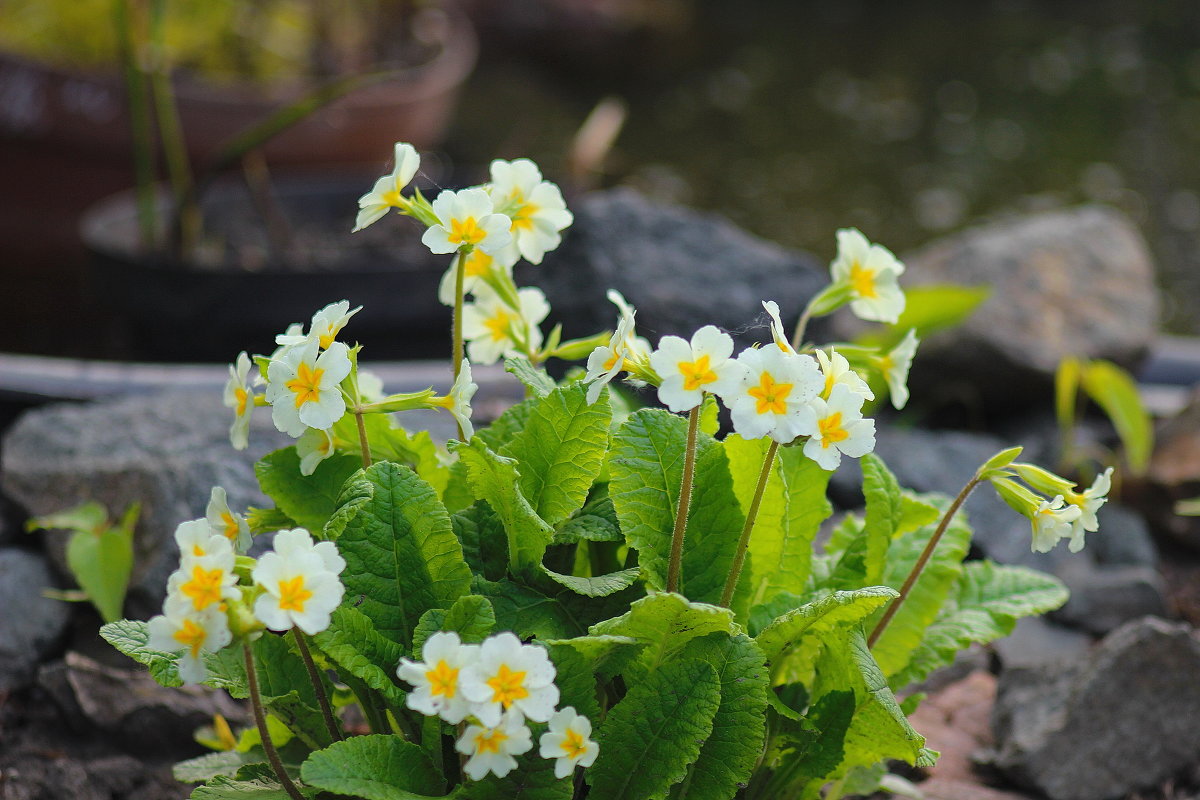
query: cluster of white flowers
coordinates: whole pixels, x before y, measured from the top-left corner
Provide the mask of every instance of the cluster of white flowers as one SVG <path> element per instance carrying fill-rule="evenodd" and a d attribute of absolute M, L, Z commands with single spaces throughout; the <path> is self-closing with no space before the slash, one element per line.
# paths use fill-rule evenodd
<path fill-rule="evenodd" d="M 1030 519 L 1032 527 L 1031 549 L 1035 552 L 1051 552 L 1063 538 L 1068 540 L 1068 548 L 1073 554 L 1084 548 L 1086 534 L 1099 530 L 1098 510 L 1106 503 L 1111 486 L 1112 467 L 1097 475 L 1090 487 L 1079 491 L 1074 483 L 1036 465 L 1015 462 L 1009 468 L 1036 491 L 1044 493 L 1043 497 L 1016 483 L 1006 476 L 993 479 L 992 483 L 1000 495 L 1010 506 Z"/>
<path fill-rule="evenodd" d="M 217 652 L 233 642 L 231 623 L 236 607 L 245 605 L 247 594 L 253 598 L 252 617 L 260 627 L 283 632 L 295 626 L 311 635 L 327 628 L 332 610 L 340 603 L 344 592 L 339 576 L 346 565 L 331 542 L 314 543 L 306 529 L 296 529 L 277 532 L 273 551 L 262 555 L 251 571 L 253 587 L 239 587 L 235 564 L 249 544 L 249 529 L 244 518 L 229 509 L 224 489 L 215 487 L 204 518 L 181 523 L 174 534 L 180 553 L 180 567 L 169 577 L 163 611 L 148 622 L 148 647 L 162 652 L 179 653 L 178 672 L 184 683 L 201 683 L 207 676 L 203 654 Z"/>
<path fill-rule="evenodd" d="M 554 682 L 556 671 L 544 647 L 523 644 L 511 631 L 493 635 L 480 644 L 463 644 L 456 632 L 436 632 L 424 642 L 419 663 L 402 658 L 396 671 L 399 677 L 414 687 L 405 700 L 409 708 L 452 724 L 467 723 L 456 744 L 457 751 L 469 757 L 463 769 L 472 780 L 479 780 L 490 772 L 502 778 L 517 766 L 515 757 L 533 749 L 532 735 L 525 721 L 548 723 L 549 729 L 539 738 L 540 756 L 555 759 L 555 775 L 562 779 L 578 766 L 590 767 L 598 755 L 598 745 L 590 739 L 591 722 L 570 707 L 556 710 L 560 693 Z"/>

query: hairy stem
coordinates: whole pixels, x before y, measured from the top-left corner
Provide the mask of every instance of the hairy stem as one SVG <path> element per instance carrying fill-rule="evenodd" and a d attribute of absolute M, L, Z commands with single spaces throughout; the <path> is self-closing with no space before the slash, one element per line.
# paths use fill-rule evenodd
<path fill-rule="evenodd" d="M 917 560 L 902 586 L 898 597 L 894 599 L 870 634 L 867 643 L 869 647 L 873 647 L 908 596 L 943 535 L 950 521 L 971 492 L 983 480 L 977 473 L 957 495 Z"/>
<path fill-rule="evenodd" d="M 354 411 L 356 420 L 359 437 L 363 468 L 369 468 L 373 463 L 366 431 L 362 411 L 357 409 Z"/>
<path fill-rule="evenodd" d="M 260 734 L 262 746 L 272 768 L 288 796 L 294 800 L 306 800 L 286 771 L 270 736 L 261 697 L 255 665 L 250 643 L 247 641 L 243 646 L 249 693 L 256 725 Z"/>
<path fill-rule="evenodd" d="M 294 626 L 292 633 L 299 652 L 305 665 L 329 733 L 333 741 L 341 741 L 342 737 L 332 711 L 331 707 L 309 648 L 302 633 Z"/>
<path fill-rule="evenodd" d="M 666 586 L 667 592 L 678 592 L 680 587 L 683 545 L 693 486 L 696 444 L 701 403 L 691 409 L 689 413 L 683 473 L 672 539 Z"/>
<path fill-rule="evenodd" d="M 453 311 L 452 333 L 453 343 L 452 359 L 453 375 L 456 382 L 459 376 L 464 355 L 463 328 L 463 312 L 466 255 L 460 250 L 455 257 L 454 263 L 455 275 L 455 301 Z M 457 438 L 461 441 L 465 440 L 464 433 L 461 423 L 457 424 Z"/>
<path fill-rule="evenodd" d="M 734 555 L 734 559 L 722 595 L 721 606 L 731 607 L 733 597 L 744 563 L 752 530 L 779 445 L 773 439 L 765 455 L 756 488 Z"/>

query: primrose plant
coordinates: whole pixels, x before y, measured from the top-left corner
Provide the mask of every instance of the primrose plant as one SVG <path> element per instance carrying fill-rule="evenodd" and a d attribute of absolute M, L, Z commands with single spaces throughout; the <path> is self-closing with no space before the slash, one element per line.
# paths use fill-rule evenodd
<path fill-rule="evenodd" d="M 876 424 L 862 413 L 878 385 L 900 409 L 920 331 L 908 330 L 892 350 L 806 341 L 808 320 L 846 307 L 863 319 L 895 326 L 904 311 L 900 261 L 855 230 L 840 230 L 830 283 L 800 313 L 789 337 L 776 302 L 764 302 L 769 338 L 736 354 L 732 337 L 712 325 L 651 344 L 636 334 L 636 311 L 615 291 L 616 330 L 574 341 L 540 327 L 550 309 L 540 289 L 515 285 L 511 268 L 520 258 L 537 265 L 573 220 L 559 192 L 529 160 L 492 162 L 490 183 L 427 199 L 407 186 L 419 170 L 419 155 L 398 143 L 394 169 L 361 198 L 357 230 L 395 211 L 423 226 L 426 246 L 451 258 L 438 297 L 453 308 L 453 383 L 449 393 L 388 394 L 358 365 L 360 346 L 339 341 L 357 310 L 336 302 L 280 335 L 270 356 L 239 355 L 231 369 L 225 399 L 234 412 L 231 440 L 244 449 L 249 418 L 261 407 L 296 443 L 256 462 L 258 482 L 275 505 L 236 513 L 214 492 L 207 518 L 181 523 L 176 534 L 181 556 L 159 617 L 108 624 L 102 634 L 168 686 L 197 682 L 251 700 L 255 728 L 217 737 L 220 751 L 177 765 L 177 778 L 201 783 L 194 798 L 312 798 L 323 792 L 371 800 L 430 797 L 628 800 L 835 797 L 877 789 L 892 759 L 926 767 L 937 759 L 905 717 L 921 700 L 896 696 L 969 645 L 1007 635 L 1018 617 L 1054 609 L 1067 598 L 1059 581 L 1028 569 L 966 559 L 972 531 L 959 506 L 976 486 L 986 482 L 1031 523 L 1033 549 L 1081 548 L 1107 492 L 1107 475 L 1085 490 L 1004 450 L 978 468 L 956 498 L 905 492 L 873 452 Z M 526 387 L 526 398 L 485 427 L 472 425 L 472 366 L 500 361 Z M 825 494 L 832 471 L 847 459 L 861 459 L 866 512 L 846 516 L 819 540 L 818 531 L 833 512 Z M 456 419 L 459 435 L 444 445 L 403 425 L 403 411 L 442 408 Z M 587 362 L 558 382 L 543 367 L 550 358 Z M 666 406 L 637 408 L 618 378 Z M 256 559 L 246 553 L 252 537 L 274 535 L 272 548 Z M 718 405 L 726 407 L 733 429 L 722 436 Z"/>

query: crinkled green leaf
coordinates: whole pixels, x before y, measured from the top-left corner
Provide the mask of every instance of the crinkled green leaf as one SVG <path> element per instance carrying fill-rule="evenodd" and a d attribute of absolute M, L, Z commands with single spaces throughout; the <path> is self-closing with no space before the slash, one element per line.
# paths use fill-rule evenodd
<path fill-rule="evenodd" d="M 549 644 L 548 649 L 550 657 L 555 666 L 556 672 L 555 683 L 560 692 L 559 708 L 571 707 L 594 723 L 598 723 L 601 717 L 601 709 L 597 697 L 596 662 L 583 655 L 580 651 L 568 645 L 560 644 Z"/>
<path fill-rule="evenodd" d="M 767 752 L 765 760 L 773 770 L 763 795 L 767 797 L 815 797 L 824 783 L 822 777 L 837 769 L 845 757 L 845 736 L 853 718 L 856 705 L 855 693 L 851 690 L 829 691 L 815 702 L 804 719 L 793 721 L 788 719 L 781 722 L 773 739 L 773 747 Z"/>
<path fill-rule="evenodd" d="M 750 593 L 742 604 L 735 603 L 741 619 L 752 605 L 765 602 L 780 591 L 799 593 L 803 591 L 811 570 L 812 542 L 821 524 L 833 512 L 825 494 L 830 474 L 803 455 L 801 448 L 780 448 L 763 494 L 749 546 Z M 765 439 L 747 441 L 736 435 L 730 435 L 724 442 L 738 500 L 743 512 L 750 506 L 768 445 Z"/>
<path fill-rule="evenodd" d="M 711 437 L 715 437 L 719 431 L 719 404 L 714 395 L 706 393 L 702 402 L 699 417 L 699 431 Z"/>
<path fill-rule="evenodd" d="M 510 570 L 515 574 L 533 574 L 539 569 L 546 548 L 553 536 L 553 529 L 540 517 L 524 495 L 520 486 L 520 475 L 516 460 L 499 455 L 490 449 L 480 437 L 474 437 L 470 443 L 452 442 L 451 447 L 466 467 L 469 481 L 476 497 L 487 501 L 501 521 L 507 537 Z"/>
<path fill-rule="evenodd" d="M 291 797 L 276 779 L 263 777 L 250 780 L 238 780 L 223 776 L 213 779 L 210 783 L 197 787 L 190 796 L 192 800 L 291 800 Z M 321 792 L 318 788 L 299 784 L 298 789 L 305 798 L 314 798 Z"/>
<path fill-rule="evenodd" d="M 543 641 L 554 653 L 564 648 L 576 651 L 588 666 L 589 673 L 597 675 L 602 679 L 606 680 L 621 672 L 630 661 L 635 658 L 643 646 L 642 642 L 627 636 L 597 635 L 595 636 L 580 636 L 567 639 L 552 639 Z"/>
<path fill-rule="evenodd" d="M 338 506 L 340 494 L 348 478 L 361 468 L 362 463 L 360 457 L 343 454 L 335 455 L 321 462 L 310 476 L 300 474 L 300 460 L 295 447 L 291 446 L 266 455 L 253 466 L 262 491 L 274 500 L 277 507 L 297 524 L 319 537 L 330 517 Z"/>
<path fill-rule="evenodd" d="M 589 632 L 593 635 L 614 635 L 631 637 L 644 645 L 635 662 L 625 673 L 640 677 L 659 669 L 674 660 L 690 641 L 700 636 L 715 632 L 731 633 L 734 629 L 732 611 L 718 606 L 691 602 L 678 594 L 654 593 L 633 603 L 627 613 L 592 626 Z"/>
<path fill-rule="evenodd" d="M 124 619 L 103 625 L 98 633 L 119 651 L 147 667 L 152 678 L 161 685 L 170 688 L 184 685 L 177 671 L 178 653 L 166 653 L 148 648 L 148 627 L 146 622 Z M 244 669 L 240 667 L 241 659 L 240 648 L 228 648 L 218 653 L 205 653 L 204 658 L 211 677 L 205 683 L 216 688 L 229 688 L 234 697 L 246 697 Z M 233 669 L 228 669 L 231 661 L 239 665 Z"/>
<path fill-rule="evenodd" d="M 766 711 L 768 700 L 768 671 L 763 653 L 751 639 L 743 634 L 733 636 L 717 633 L 694 639 L 682 651 L 681 658 L 702 660 L 713 667 L 720 683 L 720 703 L 713 720 L 712 732 L 702 745 L 700 753 L 684 780 L 673 789 L 672 796 L 689 800 L 729 800 L 750 777 L 764 746 Z"/>
<path fill-rule="evenodd" d="M 448 610 L 438 609 L 431 609 L 423 615 L 414 635 L 413 650 L 415 660 L 420 660 L 419 656 L 426 640 L 434 633 L 440 631 L 457 633 L 463 643 L 480 643 L 495 629 L 496 617 L 492 606 L 488 599 L 479 595 L 462 595 Z"/>
<path fill-rule="evenodd" d="M 505 370 L 516 377 L 531 392 L 533 397 L 544 397 L 556 389 L 557 385 L 544 368 L 536 367 L 526 358 L 518 356 L 504 358 L 504 364 Z"/>
<path fill-rule="evenodd" d="M 598 576 L 588 577 L 561 574 L 547 568 L 543 567 L 541 571 L 553 581 L 577 594 L 588 597 L 605 597 L 616 593 L 633 585 L 640 575 L 640 569 L 636 567 Z"/>
<path fill-rule="evenodd" d="M 507 408 L 495 421 L 489 425 L 476 431 L 476 435 L 492 450 L 499 451 L 515 436 L 524 428 L 531 409 L 536 402 L 537 398 L 531 398 Z"/>
<path fill-rule="evenodd" d="M 502 578 L 508 568 L 507 537 L 501 520 L 487 502 L 482 500 L 452 515 L 451 521 L 455 533 L 461 544 L 466 562 L 474 573 L 492 580 Z"/>
<path fill-rule="evenodd" d="M 729 464 L 724 448 L 705 433 L 698 436 L 692 496 L 686 529 L 681 569 L 682 594 L 697 602 L 719 603 L 730 571 L 745 518 L 739 507 Z"/>
<path fill-rule="evenodd" d="M 580 541 L 599 541 L 622 542 L 624 538 L 618 526 L 611 521 L 602 516 L 591 514 L 581 514 L 564 521 L 558 528 L 551 543 L 555 545 L 576 543 Z"/>
<path fill-rule="evenodd" d="M 315 692 L 305 665 L 297 652 L 292 649 L 290 634 L 284 636 L 265 634 L 252 644 L 260 692 L 264 703 L 271 712 L 288 726 L 289 730 L 314 750 L 329 744 L 331 739 L 321 714 Z M 323 680 L 327 695 L 332 688 Z"/>
<path fill-rule="evenodd" d="M 366 800 L 419 800 L 444 795 L 445 785 L 442 777 L 422 748 L 393 735 L 368 735 L 353 737 L 333 744 L 323 750 L 311 754 L 301 767 L 301 776 L 305 783 L 336 794 L 352 796 Z"/>
<path fill-rule="evenodd" d="M 422 614 L 430 608 L 448 608 L 458 597 L 470 590 L 471 573 L 463 558 L 462 549 L 452 529 L 450 519 L 434 490 L 408 467 L 381 461 L 348 481 L 338 509 L 330 521 L 328 533 L 335 539 L 347 566 L 341 576 L 348 598 L 363 597 L 359 609 L 371 619 L 379 633 L 407 648 Z"/>
<path fill-rule="evenodd" d="M 553 527 L 582 506 L 590 489 L 601 469 L 608 444 L 611 410 L 606 394 L 590 405 L 586 399 L 586 387 L 577 383 L 554 389 L 531 405 L 524 427 L 499 451 L 501 455 L 516 459 L 519 465 L 519 484 L 523 494 L 540 517 Z"/>
<path fill-rule="evenodd" d="M 769 663 L 773 663 L 790 648 L 795 647 L 806 637 L 822 637 L 839 627 L 858 624 L 876 610 L 898 595 L 896 591 L 884 586 L 874 586 L 852 591 L 838 591 L 818 600 L 806 604 L 777 618 L 762 631 L 755 639 Z"/>
<path fill-rule="evenodd" d="M 334 610 L 329 628 L 315 635 L 312 642 L 337 666 L 338 670 L 358 678 L 371 688 L 379 692 L 390 702 L 398 706 L 403 704 L 404 690 L 394 680 L 395 670 L 404 651 L 400 645 L 379 633 L 369 618 L 357 609 L 346 604 Z"/>
<path fill-rule="evenodd" d="M 891 677 L 891 684 L 898 689 L 921 680 L 934 670 L 952 662 L 957 652 L 974 643 L 985 643 L 1010 634 L 1020 617 L 1045 613 L 1061 606 L 1067 600 L 1068 592 L 1061 582 L 1052 576 L 1022 567 L 997 565 L 989 561 L 967 562 L 954 588 L 953 595 L 927 629 L 904 668 Z"/>
<path fill-rule="evenodd" d="M 610 710 L 598 732 L 599 758 L 585 774 L 592 789 L 591 795 L 606 800 L 639 800 L 663 796 L 671 786 L 683 779 L 712 731 L 714 718 L 720 705 L 721 683 L 713 667 L 703 661 L 688 659 L 668 662 L 631 687 L 625 697 Z"/>
<path fill-rule="evenodd" d="M 881 582 L 889 545 L 902 516 L 902 509 L 900 489 L 895 477 L 878 456 L 869 453 L 860 459 L 864 483 L 863 490 L 866 506 L 864 531 L 866 536 L 865 584 L 874 585 Z"/>
<path fill-rule="evenodd" d="M 234 777 L 240 769 L 248 764 L 257 763 L 265 761 L 265 755 L 259 747 L 249 752 L 243 752 L 235 750 L 212 752 L 201 756 L 176 763 L 172 768 L 172 775 L 176 781 L 184 783 L 196 783 L 208 781 L 219 776 Z"/>
<path fill-rule="evenodd" d="M 514 631 L 520 638 L 556 639 L 584 635 L 587 631 L 558 600 L 539 591 L 507 580 L 492 582 L 477 578 L 473 584 L 473 591 L 488 598 L 492 604 L 496 615 L 498 629 Z"/>
<path fill-rule="evenodd" d="M 942 516 L 942 512 L 937 506 L 918 498 L 911 493 L 901 490 L 901 513 L 892 537 L 897 537 L 927 525 L 938 522 Z"/>
<path fill-rule="evenodd" d="M 364 414 L 363 420 L 373 461 L 387 460 L 410 467 L 437 491 L 440 497 L 444 492 L 449 478 L 449 469 L 440 458 L 437 445 L 427 431 L 409 432 L 395 423 L 396 416 L 389 414 Z M 354 415 L 347 414 L 335 424 L 333 431 L 336 438 L 353 444 L 355 458 L 361 466 L 358 426 Z"/>

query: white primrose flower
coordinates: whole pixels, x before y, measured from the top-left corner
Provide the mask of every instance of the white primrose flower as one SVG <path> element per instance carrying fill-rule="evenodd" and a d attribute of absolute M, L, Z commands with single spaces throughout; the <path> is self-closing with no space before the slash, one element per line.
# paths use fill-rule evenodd
<path fill-rule="evenodd" d="M 308 428 L 297 440 L 296 445 L 297 453 L 300 459 L 300 474 L 307 476 L 311 476 L 320 463 L 334 454 L 334 441 L 331 431 Z"/>
<path fill-rule="evenodd" d="M 1082 509 L 1078 506 L 1066 504 L 1062 495 L 1057 495 L 1051 500 L 1043 500 L 1034 512 L 1031 520 L 1033 529 L 1031 547 L 1032 552 L 1047 553 L 1054 549 L 1060 539 L 1067 538 L 1071 539 L 1069 546 L 1070 552 L 1077 552 L 1082 549 L 1084 542 L 1083 535 L 1073 536 L 1073 525 L 1082 516 Z"/>
<path fill-rule="evenodd" d="M 474 293 L 481 284 L 486 286 L 485 277 L 494 270 L 511 279 L 513 266 L 519 258 L 519 254 L 513 252 L 510 247 L 496 254 L 492 255 L 480 249 L 476 249 L 466 256 L 464 263 L 464 294 Z M 451 307 L 455 305 L 456 272 L 458 263 L 456 258 L 445 272 L 439 284 L 438 299 L 444 305 Z"/>
<path fill-rule="evenodd" d="M 513 756 L 528 752 L 533 746 L 531 734 L 520 713 L 507 713 L 492 728 L 478 725 L 468 725 L 456 743 L 457 752 L 470 756 L 463 768 L 468 777 L 476 781 L 480 780 L 490 772 L 501 778 L 516 768 L 517 762 Z"/>
<path fill-rule="evenodd" d="M 828 354 L 818 348 L 815 352 L 824 381 L 820 394 L 823 399 L 828 399 L 835 385 L 844 385 L 853 393 L 862 397 L 866 400 L 874 399 L 874 395 L 868 384 L 861 377 L 850 365 L 847 359 L 831 348 Z"/>
<path fill-rule="evenodd" d="M 212 555 L 220 555 L 227 550 L 232 551 L 232 541 L 220 533 L 214 532 L 211 522 L 206 518 L 181 522 L 175 530 L 174 537 L 181 555 L 181 561 L 185 561 L 189 558 L 202 558 Z"/>
<path fill-rule="evenodd" d="M 1095 478 L 1091 487 L 1080 493 L 1074 493 L 1066 498 L 1066 501 L 1080 508 L 1081 512 L 1080 518 L 1075 522 L 1076 534 L 1082 539 L 1082 531 L 1093 532 L 1099 530 L 1099 523 L 1096 512 L 1107 502 L 1107 496 L 1111 488 L 1112 467 L 1108 467 L 1105 471 Z M 1077 552 L 1078 548 L 1071 551 Z"/>
<path fill-rule="evenodd" d="M 493 160 L 490 170 L 491 176 L 490 194 L 497 208 L 510 217 L 512 240 L 511 249 L 532 264 L 540 264 L 546 252 L 555 249 L 561 242 L 560 232 L 573 223 L 573 215 L 567 209 L 558 186 L 551 182 L 543 180 L 542 175 L 535 163 L 528 159 L 518 159 L 513 161 Z"/>
<path fill-rule="evenodd" d="M 313 315 L 307 335 L 301 335 L 296 326 L 290 326 L 287 333 L 276 336 L 276 344 L 286 346 L 302 345 L 308 337 L 316 337 L 321 349 L 326 350 L 331 346 L 340 332 L 354 315 L 361 311 L 362 305 L 350 310 L 348 301 L 344 300 L 327 305 Z"/>
<path fill-rule="evenodd" d="M 225 613 L 216 606 L 209 606 L 203 610 L 197 610 L 188 603 L 176 597 L 168 597 L 164 607 L 164 613 L 150 619 L 147 628 L 148 636 L 147 645 L 150 649 L 168 653 L 182 652 L 177 664 L 179 676 L 186 684 L 202 683 L 208 677 L 202 654 L 220 651 L 233 640 Z"/>
<path fill-rule="evenodd" d="M 277 429 L 293 437 L 300 437 L 308 427 L 327 430 L 345 413 L 345 401 L 339 385 L 350 373 L 349 347 L 337 341 L 318 356 L 319 343 L 315 337 L 309 337 L 304 344 L 288 347 L 269 365 L 266 397 L 272 408 L 272 419 Z"/>
<path fill-rule="evenodd" d="M 494 213 L 492 198 L 481 188 L 469 188 L 457 192 L 450 190 L 442 191 L 432 203 L 432 211 L 440 223 L 428 228 L 422 236 L 422 243 L 435 254 L 447 254 L 476 247 L 490 254 L 498 253 L 512 241 L 509 231 L 511 221 L 506 215 Z"/>
<path fill-rule="evenodd" d="M 420 158 L 411 144 L 397 142 L 394 146 L 394 167 L 391 174 L 379 177 L 371 190 L 358 199 L 359 210 L 353 232 L 361 230 L 383 217 L 390 208 L 403 208 L 409 203 L 400 193 L 412 180 L 419 168 Z"/>
<path fill-rule="evenodd" d="M 212 533 L 221 535 L 230 541 L 236 552 L 244 553 L 250 546 L 252 539 L 248 524 L 245 517 L 232 511 L 228 504 L 226 491 L 221 487 L 217 486 L 212 488 L 210 499 L 206 508 L 206 518 Z"/>
<path fill-rule="evenodd" d="M 774 343 L 785 353 L 796 353 L 787 337 L 781 319 L 778 304 L 774 301 L 763 301 L 762 305 L 767 312 L 771 320 L 770 329 Z"/>
<path fill-rule="evenodd" d="M 707 325 L 694 332 L 690 342 L 677 336 L 666 335 L 660 339 L 658 349 L 649 355 L 650 364 L 662 379 L 657 393 L 659 398 L 673 413 L 688 411 L 702 403 L 704 391 L 721 395 L 734 391 L 742 377 L 742 371 L 737 362 L 731 358 L 734 345 L 731 337 L 712 325 Z"/>
<path fill-rule="evenodd" d="M 539 326 L 549 313 L 550 307 L 541 290 L 534 287 L 525 287 L 518 291 L 520 310 L 511 308 L 490 288 L 482 285 L 477 288 L 475 302 L 464 304 L 462 315 L 463 335 L 468 341 L 468 354 L 473 364 L 495 364 L 501 357 L 526 350 L 533 351 L 542 345 L 542 335 Z"/>
<path fill-rule="evenodd" d="M 799 425 L 801 413 L 823 384 L 815 361 L 810 356 L 784 352 L 781 348 L 768 346 L 763 348 L 748 348 L 741 353 L 736 362 L 742 372 L 733 390 L 722 395 L 736 432 L 745 439 L 755 439 L 767 436 L 782 444 L 790 442 L 802 433 Z"/>
<path fill-rule="evenodd" d="M 905 306 L 905 297 L 897 282 L 898 276 L 904 272 L 904 265 L 888 250 L 880 245 L 870 243 L 858 229 L 842 229 L 837 232 L 838 253 L 830 268 L 835 283 L 844 283 L 850 287 L 852 299 L 850 305 L 852 312 L 862 320 L 895 323 Z"/>
<path fill-rule="evenodd" d="M 539 738 L 539 754 L 545 758 L 555 759 L 555 777 L 561 779 L 572 773 L 576 766 L 589 767 L 595 762 L 599 751 L 598 745 L 590 739 L 592 729 L 590 721 L 585 717 L 577 713 L 573 707 L 568 706 L 556 712 L 549 722 L 549 730 Z"/>
<path fill-rule="evenodd" d="M 460 675 L 462 692 L 472 704 L 472 712 L 484 726 L 494 727 L 500 724 L 502 712 L 515 710 L 532 721 L 547 722 L 554 712 L 559 699 L 559 689 L 554 685 L 555 669 L 544 648 L 534 645 L 525 645 L 510 631 L 487 638 L 481 645 L 477 660 L 465 667 Z"/>
<path fill-rule="evenodd" d="M 422 646 L 422 661 L 417 663 L 401 657 L 397 671 L 398 677 L 412 685 L 414 689 L 406 696 L 406 706 L 428 716 L 437 716 L 451 724 L 457 724 L 471 713 L 471 705 L 460 690 L 459 677 L 463 668 L 478 658 L 479 645 L 463 645 L 457 633 L 440 631 L 431 635 Z"/>
<path fill-rule="evenodd" d="M 636 358 L 640 355 L 639 350 L 644 342 L 648 353 L 648 343 L 635 335 L 635 311 L 617 291 L 609 290 L 608 297 L 618 308 L 620 314 L 616 329 L 608 344 L 599 346 L 590 354 L 586 365 L 587 371 L 582 381 L 590 384 L 585 397 L 589 405 L 595 403 L 603 387 L 613 380 L 624 367 L 626 358 Z"/>
<path fill-rule="evenodd" d="M 800 416 L 800 429 L 802 434 L 810 436 L 803 449 L 804 454 L 825 470 L 832 471 L 840 464 L 842 455 L 858 458 L 872 451 L 875 445 L 875 428 L 873 420 L 862 418 L 861 409 L 865 398 L 854 393 L 845 384 L 835 384 L 828 399 L 815 396 Z"/>
<path fill-rule="evenodd" d="M 907 385 L 908 376 L 919 342 L 913 329 L 909 329 L 899 344 L 886 354 L 872 358 L 873 362 L 883 375 L 888 385 L 892 404 L 898 410 L 903 409 L 909 398 L 909 391 Z"/>
<path fill-rule="evenodd" d="M 263 554 L 252 571 L 252 579 L 265 590 L 255 601 L 254 614 L 267 627 L 276 631 L 285 631 L 295 626 L 311 636 L 329 627 L 331 612 L 340 604 L 344 591 L 339 575 L 346 565 L 332 542 L 314 543 L 308 531 L 298 528 L 277 533 L 274 542 L 274 551 Z"/>
<path fill-rule="evenodd" d="M 231 444 L 236 450 L 245 450 L 248 444 L 248 433 L 251 416 L 255 403 L 255 396 L 248 377 L 252 361 L 244 350 L 237 357 L 234 364 L 229 365 L 229 378 L 224 388 L 223 399 L 224 406 L 235 409 L 235 417 L 229 431 Z"/>
<path fill-rule="evenodd" d="M 479 387 L 473 381 L 469 360 L 464 358 L 461 363 L 460 371 L 448 395 L 431 401 L 437 405 L 448 410 L 455 418 L 462 430 L 464 436 L 468 441 L 473 435 L 473 426 L 471 420 L 472 408 L 470 403 Z"/>
<path fill-rule="evenodd" d="M 234 571 L 235 559 L 232 543 L 221 534 L 212 534 L 210 528 L 209 537 L 204 555 L 197 556 L 194 549 L 181 553 L 180 567 L 168 577 L 167 596 L 176 597 L 189 604 L 197 611 L 202 611 L 210 607 L 223 608 L 225 600 L 238 599 L 237 576 Z"/>

